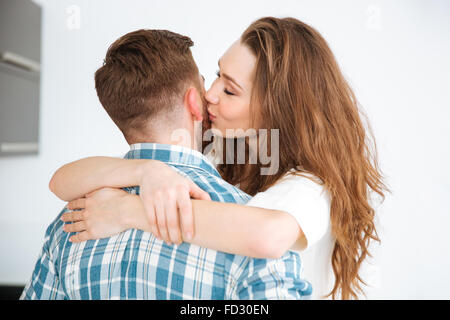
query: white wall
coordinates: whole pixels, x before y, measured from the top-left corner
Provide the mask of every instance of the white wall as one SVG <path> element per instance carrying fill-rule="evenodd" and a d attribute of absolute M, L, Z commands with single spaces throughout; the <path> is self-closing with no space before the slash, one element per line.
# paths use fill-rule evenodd
<path fill-rule="evenodd" d="M 94 1 L 40 0 L 43 8 L 42 86 L 40 124 L 40 155 L 0 159 L 0 283 L 21 284 L 28 282 L 41 246 L 46 227 L 65 204 L 48 191 L 48 182 L 55 169 L 66 162 L 90 155 L 120 156 L 127 151 L 126 143 L 98 102 L 94 87 L 93 74 L 100 65 L 110 43 L 123 34 L 139 28 L 167 29 L 190 36 L 195 42 L 194 55 L 208 85 L 214 80 L 218 58 L 252 21 L 262 16 L 294 16 L 318 29 L 330 44 L 344 72 L 369 116 L 377 138 L 381 167 L 388 177 L 388 183 L 393 192 L 379 209 L 381 244 L 374 252 L 379 287 L 369 291 L 369 298 L 408 299 L 450 298 L 450 238 L 447 231 L 450 224 L 450 211 L 446 202 L 450 194 L 450 150 L 449 137 L 450 101 L 448 73 L 450 69 L 450 3 L 446 1 L 416 1 L 408 0 L 386 1 L 301 1 L 297 0 L 257 1 L 124 1 L 98 0 Z M 67 10 L 75 4 L 81 13 L 80 29 Z"/>

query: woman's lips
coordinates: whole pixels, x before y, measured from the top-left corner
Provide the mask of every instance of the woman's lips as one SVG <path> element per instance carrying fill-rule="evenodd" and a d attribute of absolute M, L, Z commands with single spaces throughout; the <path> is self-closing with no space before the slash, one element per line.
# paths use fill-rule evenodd
<path fill-rule="evenodd" d="M 209 117 L 210 121 L 214 121 L 216 118 L 217 117 L 213 115 L 208 112 Z"/>

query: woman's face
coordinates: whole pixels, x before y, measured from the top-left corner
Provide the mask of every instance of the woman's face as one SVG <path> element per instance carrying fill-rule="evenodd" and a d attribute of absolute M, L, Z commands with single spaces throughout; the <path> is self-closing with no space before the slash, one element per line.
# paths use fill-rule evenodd
<path fill-rule="evenodd" d="M 238 129 L 245 131 L 250 129 L 250 101 L 251 97 L 256 58 L 247 46 L 244 45 L 238 40 L 231 46 L 219 60 L 219 68 L 217 76 L 211 87 L 207 92 L 205 96 L 207 103 L 207 108 L 212 128 L 219 130 L 220 134 L 226 138 L 243 136 L 243 132 L 235 131 Z"/>

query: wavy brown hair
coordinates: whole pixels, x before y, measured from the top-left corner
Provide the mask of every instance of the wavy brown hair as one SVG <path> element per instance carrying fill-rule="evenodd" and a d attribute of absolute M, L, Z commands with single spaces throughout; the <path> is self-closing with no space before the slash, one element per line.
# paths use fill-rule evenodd
<path fill-rule="evenodd" d="M 260 128 L 279 129 L 279 170 L 273 175 L 260 175 L 261 164 L 220 164 L 218 168 L 224 179 L 233 184 L 240 184 L 241 189 L 252 195 L 267 189 L 294 167 L 298 176 L 307 173 L 314 175 L 329 193 L 331 200 L 331 223 L 332 233 L 336 240 L 332 256 L 332 265 L 335 277 L 335 284 L 328 297 L 346 299 L 358 299 L 358 293 L 363 293 L 361 286 L 362 280 L 358 273 L 362 262 L 369 254 L 370 241 L 380 241 L 374 224 L 375 211 L 371 204 L 370 196 L 374 191 L 384 199 L 385 186 L 382 181 L 382 175 L 377 165 L 376 146 L 368 121 L 366 129 L 361 119 L 368 120 L 359 109 L 355 95 L 341 72 L 334 56 L 325 40 L 315 29 L 296 19 L 266 17 L 253 22 L 241 36 L 241 43 L 249 47 L 257 58 L 251 105 L 254 123 Z"/>

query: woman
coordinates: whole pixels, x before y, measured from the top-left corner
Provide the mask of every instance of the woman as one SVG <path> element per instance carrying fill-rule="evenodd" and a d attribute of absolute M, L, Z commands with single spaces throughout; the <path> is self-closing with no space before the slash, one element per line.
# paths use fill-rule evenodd
<path fill-rule="evenodd" d="M 253 197 L 247 205 L 233 205 L 205 200 L 207 196 L 169 168 L 161 163 L 97 157 L 84 159 L 65 165 L 56 172 L 50 184 L 51 190 L 63 200 L 73 200 L 102 187 L 140 186 L 142 202 L 136 195 L 126 206 L 114 206 L 125 201 L 124 191 L 106 189 L 69 203 L 69 209 L 84 209 L 85 214 L 68 213 L 62 218 L 75 223 L 65 226 L 67 232 L 80 232 L 71 238 L 76 241 L 105 237 L 133 227 L 152 232 L 157 237 L 169 242 L 180 243 L 181 237 L 175 202 L 180 208 L 180 218 L 183 231 L 195 231 L 188 221 L 194 216 L 196 234 L 183 234 L 183 240 L 200 243 L 213 249 L 260 257 L 273 258 L 290 249 L 302 251 L 306 277 L 312 283 L 316 297 L 328 296 L 345 299 L 357 298 L 363 282 L 358 273 L 362 262 L 366 258 L 371 240 L 379 241 L 374 224 L 374 210 L 370 203 L 370 191 L 383 196 L 384 186 L 361 119 L 356 98 L 340 71 L 333 55 L 326 42 L 316 30 L 293 18 L 280 19 L 268 17 L 255 21 L 220 59 L 218 77 L 205 95 L 212 128 L 229 140 L 243 140 L 250 149 L 251 135 L 230 135 L 228 129 L 279 129 L 279 155 L 277 170 L 261 176 L 261 171 L 265 166 L 259 159 L 255 164 L 247 160 L 245 164 L 218 164 L 217 169 L 225 180 L 239 187 Z M 197 224 L 202 222 L 201 212 L 212 211 L 230 211 L 230 219 L 239 219 L 235 225 L 249 230 L 238 237 L 230 234 L 217 235 L 197 232 Z M 282 218 L 274 219 L 271 228 L 255 228 L 261 218 L 267 216 Z M 246 245 L 256 239 L 271 250 Z M 185 199 L 190 196 L 201 200 L 191 200 L 191 206 L 185 206 Z M 214 155 L 222 161 L 227 154 L 226 147 L 224 152 Z M 154 207 L 154 203 L 164 203 L 166 210 Z M 213 221 L 209 223 L 229 223 L 229 221 Z M 224 237 L 222 242 L 214 238 Z"/>

